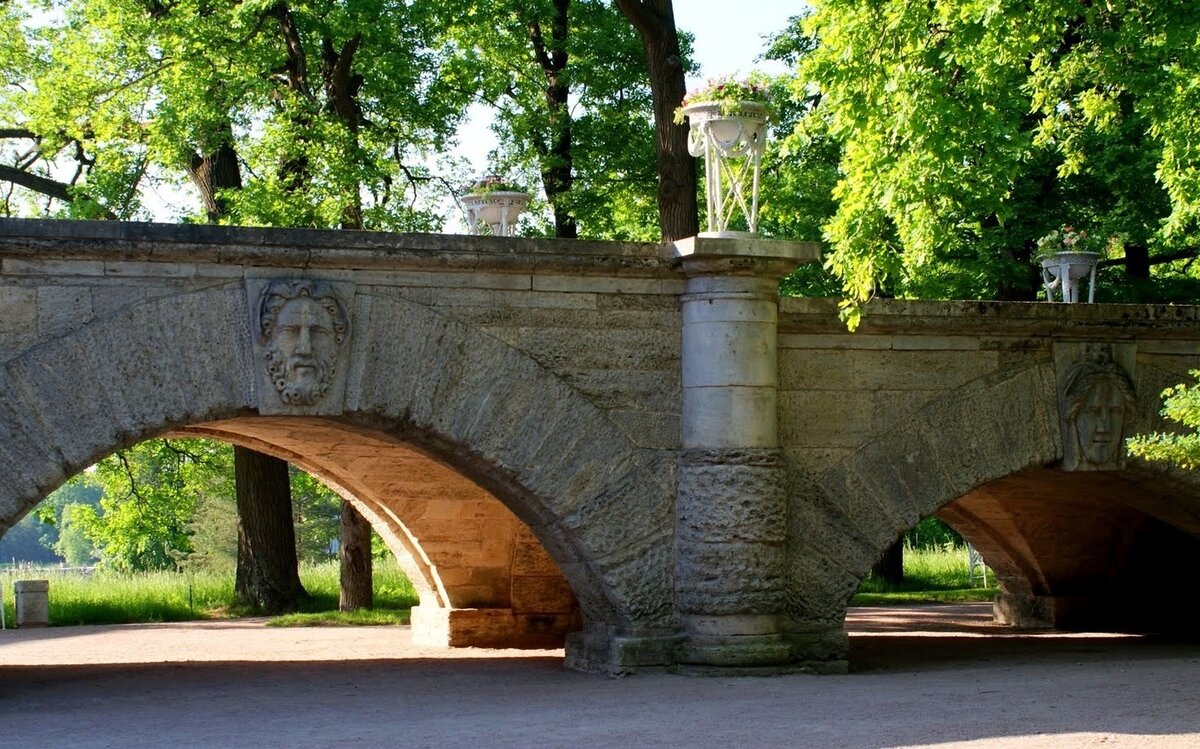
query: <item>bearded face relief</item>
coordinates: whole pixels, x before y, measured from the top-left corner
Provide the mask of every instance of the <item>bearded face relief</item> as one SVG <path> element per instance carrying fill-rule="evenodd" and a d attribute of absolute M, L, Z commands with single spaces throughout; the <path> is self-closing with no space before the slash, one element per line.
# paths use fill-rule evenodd
<path fill-rule="evenodd" d="M 313 406 L 324 398 L 336 373 L 338 352 L 348 333 L 348 320 L 333 287 L 326 282 L 309 280 L 273 281 L 263 290 L 259 308 L 259 331 L 268 375 L 281 401 L 288 406 Z"/>

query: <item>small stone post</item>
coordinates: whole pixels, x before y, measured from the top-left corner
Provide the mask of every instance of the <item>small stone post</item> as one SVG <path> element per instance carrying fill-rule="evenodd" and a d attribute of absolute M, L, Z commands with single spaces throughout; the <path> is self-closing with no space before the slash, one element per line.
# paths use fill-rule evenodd
<path fill-rule="evenodd" d="M 783 607 L 787 538 L 787 502 L 784 465 L 777 434 L 777 349 L 778 281 L 802 262 L 818 258 L 815 244 L 702 236 L 675 242 L 674 249 L 688 277 L 682 304 L 682 444 L 676 512 L 676 594 L 686 638 L 677 660 L 696 668 L 730 668 L 753 672 L 782 670 L 793 660 Z"/>
<path fill-rule="evenodd" d="M 49 586 L 49 580 L 26 580 L 14 582 L 15 604 L 15 618 L 17 627 L 22 628 L 48 626 L 49 622 L 48 592 Z"/>

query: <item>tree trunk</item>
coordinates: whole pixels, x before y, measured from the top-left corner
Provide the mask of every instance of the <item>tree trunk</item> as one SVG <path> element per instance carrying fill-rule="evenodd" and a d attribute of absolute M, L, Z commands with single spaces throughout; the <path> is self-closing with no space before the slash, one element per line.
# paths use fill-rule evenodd
<path fill-rule="evenodd" d="M 699 228 L 697 200 L 697 171 L 695 159 L 687 151 L 688 127 L 684 124 L 674 124 L 674 113 L 686 94 L 685 74 L 671 0 L 616 0 L 617 6 L 639 32 L 646 55 L 653 100 L 657 142 L 658 201 L 663 239 L 668 241 L 697 235 Z"/>
<path fill-rule="evenodd" d="M 546 80 L 545 97 L 548 123 L 547 142 L 542 142 L 535 136 L 535 147 L 539 153 L 543 186 L 554 213 L 555 238 L 572 239 L 578 238 L 578 229 L 575 217 L 565 204 L 573 184 L 573 122 L 569 107 L 570 87 L 564 75 L 569 59 L 567 48 L 570 0 L 553 0 L 554 11 L 549 42 L 545 39 L 540 22 L 530 24 L 530 39 L 534 55 Z"/>
<path fill-rule="evenodd" d="M 1151 266 L 1149 251 L 1146 245 L 1125 245 L 1125 271 L 1127 278 L 1131 280 L 1142 281 L 1149 279 Z"/>
<path fill-rule="evenodd" d="M 351 503 L 343 500 L 341 506 L 340 560 L 341 586 L 339 605 L 341 612 L 373 607 L 373 586 L 371 540 L 371 525 L 354 507 Z"/>
<path fill-rule="evenodd" d="M 207 218 L 210 223 L 217 223 L 229 213 L 228 201 L 221 195 L 221 191 L 242 188 L 242 182 L 237 154 L 232 145 L 233 137 L 231 124 L 226 122 L 224 135 L 228 140 L 220 145 L 211 153 L 203 155 L 194 152 L 187 168 L 189 175 L 200 193 L 204 206 Z"/>
<path fill-rule="evenodd" d="M 882 580 L 890 586 L 900 585 L 904 581 L 903 566 L 903 557 L 904 539 L 900 538 L 884 552 L 882 557 L 873 565 L 871 572 L 872 576 Z"/>
<path fill-rule="evenodd" d="M 238 552 L 235 589 L 236 598 L 244 604 L 272 613 L 294 611 L 307 595 L 299 581 L 289 479 L 286 462 L 252 450 L 234 446 L 234 466 L 238 517 Z M 237 154 L 233 144 L 232 125 L 227 119 L 222 125 L 223 142 L 209 154 L 193 154 L 187 171 L 201 194 L 208 221 L 216 223 L 228 214 L 228 205 L 221 191 L 239 189 L 243 186 Z"/>
<path fill-rule="evenodd" d="M 242 604 L 258 608 L 269 614 L 278 614 L 297 610 L 307 595 L 299 579 L 287 462 L 245 448 L 234 446 L 236 495 L 239 519 L 237 568 L 235 590 L 236 597 Z"/>

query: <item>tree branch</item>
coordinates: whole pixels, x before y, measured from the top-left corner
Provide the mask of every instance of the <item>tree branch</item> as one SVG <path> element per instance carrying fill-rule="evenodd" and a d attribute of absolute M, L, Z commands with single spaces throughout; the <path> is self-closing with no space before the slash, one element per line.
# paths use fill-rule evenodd
<path fill-rule="evenodd" d="M 1200 247 L 1190 247 L 1155 255 L 1149 257 L 1149 265 L 1155 265 L 1187 259 L 1194 259 L 1200 255 Z M 1125 257 L 1101 260 L 1097 265 L 1101 267 L 1121 266 L 1125 264 Z"/>
<path fill-rule="evenodd" d="M 118 451 L 115 454 L 122 466 L 129 481 L 130 490 L 130 494 L 135 500 L 140 509 L 144 504 L 144 499 L 137 490 L 137 482 L 124 451 Z"/>
<path fill-rule="evenodd" d="M 8 166 L 0 163 L 0 180 L 12 183 L 33 191 L 64 202 L 70 203 L 76 200 L 70 189 L 70 185 Z M 106 208 L 102 208 L 104 217 L 110 220 L 117 220 L 117 216 Z"/>
<path fill-rule="evenodd" d="M 287 61 L 286 66 L 289 88 L 298 93 L 311 98 L 307 80 L 307 65 L 306 56 L 299 30 L 286 2 L 279 2 L 268 11 L 277 18 L 287 50 Z"/>
<path fill-rule="evenodd" d="M 0 138 L 21 138 L 37 140 L 40 137 L 35 133 L 24 128 L 15 127 L 17 128 L 0 128 Z"/>

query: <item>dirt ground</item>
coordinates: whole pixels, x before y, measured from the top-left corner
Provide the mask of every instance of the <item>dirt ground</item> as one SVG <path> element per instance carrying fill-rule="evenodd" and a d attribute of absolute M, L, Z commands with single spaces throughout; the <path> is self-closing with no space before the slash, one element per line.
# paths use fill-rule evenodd
<path fill-rule="evenodd" d="M 615 679 L 564 671 L 560 651 L 437 650 L 412 647 L 406 627 L 270 629 L 257 620 L 178 624 L 56 628 L 0 632 L 0 748 L 377 747 L 945 747 L 1032 749 L 1047 747 L 1200 747 L 1200 645 L 1109 635 L 1020 634 L 990 624 L 987 605 L 852 610 L 851 675 L 741 678 L 648 674 Z"/>

